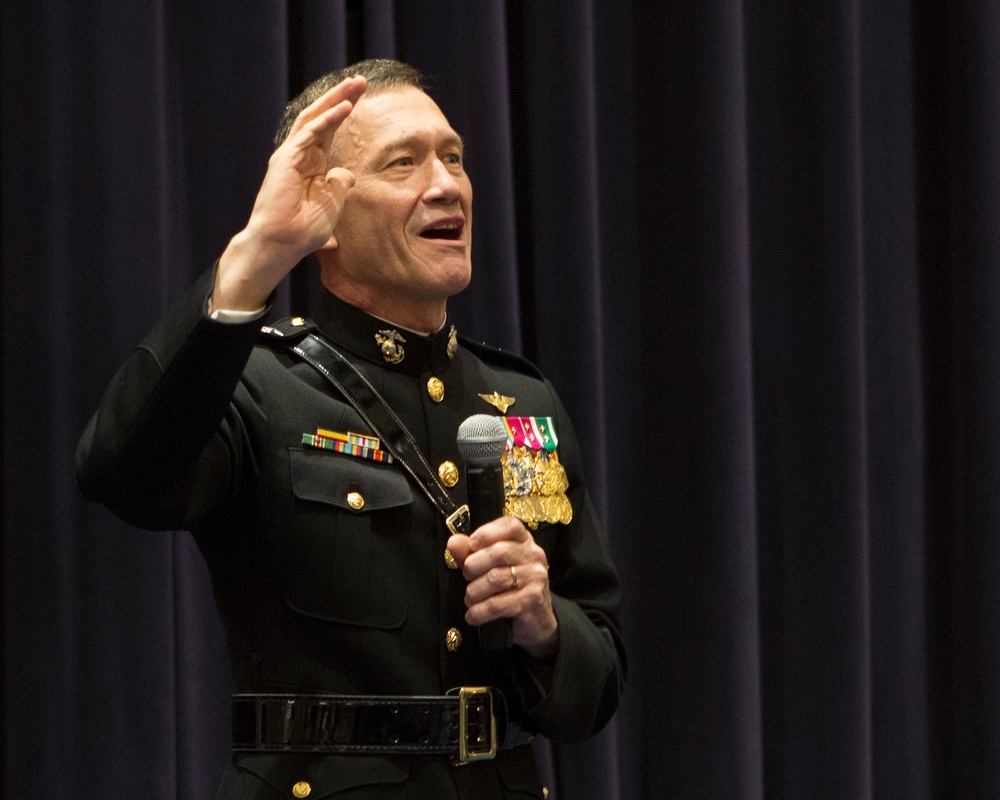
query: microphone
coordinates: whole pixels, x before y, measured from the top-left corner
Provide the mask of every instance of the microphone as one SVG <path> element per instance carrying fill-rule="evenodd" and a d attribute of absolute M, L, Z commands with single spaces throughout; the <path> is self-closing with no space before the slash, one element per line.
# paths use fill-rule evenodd
<path fill-rule="evenodd" d="M 466 465 L 467 494 L 472 530 L 504 515 L 504 491 L 501 459 L 506 450 L 507 436 L 502 418 L 485 414 L 476 414 L 463 421 L 458 430 L 456 445 Z M 510 619 L 498 619 L 479 627 L 480 645 L 483 649 L 496 651 L 508 649 L 512 646 L 512 634 Z"/>

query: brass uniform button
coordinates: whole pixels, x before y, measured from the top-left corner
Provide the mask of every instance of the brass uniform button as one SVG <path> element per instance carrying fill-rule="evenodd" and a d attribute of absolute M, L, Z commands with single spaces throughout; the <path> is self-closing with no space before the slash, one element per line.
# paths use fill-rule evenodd
<path fill-rule="evenodd" d="M 444 554 L 444 561 L 448 569 L 452 570 L 456 570 L 460 567 L 458 563 L 449 549 L 445 549 Z"/>
<path fill-rule="evenodd" d="M 305 781 L 299 781 L 292 788 L 293 795 L 297 798 L 305 798 L 311 793 L 312 789 L 311 785 Z"/>
<path fill-rule="evenodd" d="M 444 385 L 442 381 L 436 377 L 432 377 L 427 382 L 427 392 L 433 402 L 440 403 L 444 398 Z"/>
<path fill-rule="evenodd" d="M 293 326 L 298 327 L 305 325 L 305 319 L 302 317 L 295 317 L 290 320 L 290 324 Z"/>
<path fill-rule="evenodd" d="M 542 789 L 543 794 L 543 798 L 548 798 L 549 794 L 549 792 L 548 788 L 543 786 Z"/>
<path fill-rule="evenodd" d="M 365 503 L 363 496 L 360 493 L 351 491 L 347 496 L 347 502 L 350 508 L 357 511 L 361 510 Z"/>
<path fill-rule="evenodd" d="M 446 635 L 446 646 L 449 652 L 455 653 L 461 644 L 462 638 L 461 632 L 456 628 L 450 628 Z"/>
<path fill-rule="evenodd" d="M 459 480 L 459 471 L 456 465 L 448 459 L 440 464 L 438 468 L 438 475 L 446 487 L 450 488 L 455 486 Z"/>

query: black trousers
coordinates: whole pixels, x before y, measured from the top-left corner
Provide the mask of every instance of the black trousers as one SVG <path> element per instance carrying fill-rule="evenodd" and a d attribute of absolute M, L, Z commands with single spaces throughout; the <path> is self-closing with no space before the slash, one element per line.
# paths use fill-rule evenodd
<path fill-rule="evenodd" d="M 322 800 L 327 797 L 342 800 L 543 800 L 544 793 L 529 745 L 498 754 L 495 760 L 453 767 L 446 757 L 432 756 L 326 756 L 291 754 L 235 753 L 223 776 L 216 800 Z"/>

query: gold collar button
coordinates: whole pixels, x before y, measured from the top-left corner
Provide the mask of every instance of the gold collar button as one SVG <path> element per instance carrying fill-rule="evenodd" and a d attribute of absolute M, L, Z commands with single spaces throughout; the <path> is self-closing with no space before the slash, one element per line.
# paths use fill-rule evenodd
<path fill-rule="evenodd" d="M 433 402 L 440 403 L 444 398 L 444 393 L 445 391 L 443 382 L 434 376 L 427 381 L 427 392 Z"/>

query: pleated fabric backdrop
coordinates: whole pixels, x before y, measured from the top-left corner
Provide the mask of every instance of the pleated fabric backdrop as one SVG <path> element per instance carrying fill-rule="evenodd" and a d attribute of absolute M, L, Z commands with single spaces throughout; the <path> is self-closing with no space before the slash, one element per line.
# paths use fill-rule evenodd
<path fill-rule="evenodd" d="M 1000 72 L 1000 6 L 993 0 L 820 0 L 815 3 L 437 0 L 232 0 L 218 3 L 24 0 L 2 5 L 2 535 L 2 796 L 85 800 L 115 796 L 168 800 L 212 797 L 227 752 L 229 675 L 206 572 L 188 535 L 138 532 L 77 496 L 73 474 L 74 444 L 114 370 L 161 312 L 210 264 L 247 218 L 284 101 L 313 77 L 361 57 L 394 56 L 416 63 L 466 144 L 476 194 L 474 284 L 451 308 L 460 332 L 529 355 L 557 384 L 587 450 L 589 476 L 623 580 L 631 670 L 625 703 L 604 733 L 584 745 L 538 745 L 555 800 L 789 799 L 959 800 L 1000 797 Z M 278 311 L 305 311 L 318 283 L 304 268 L 283 290 Z"/>

